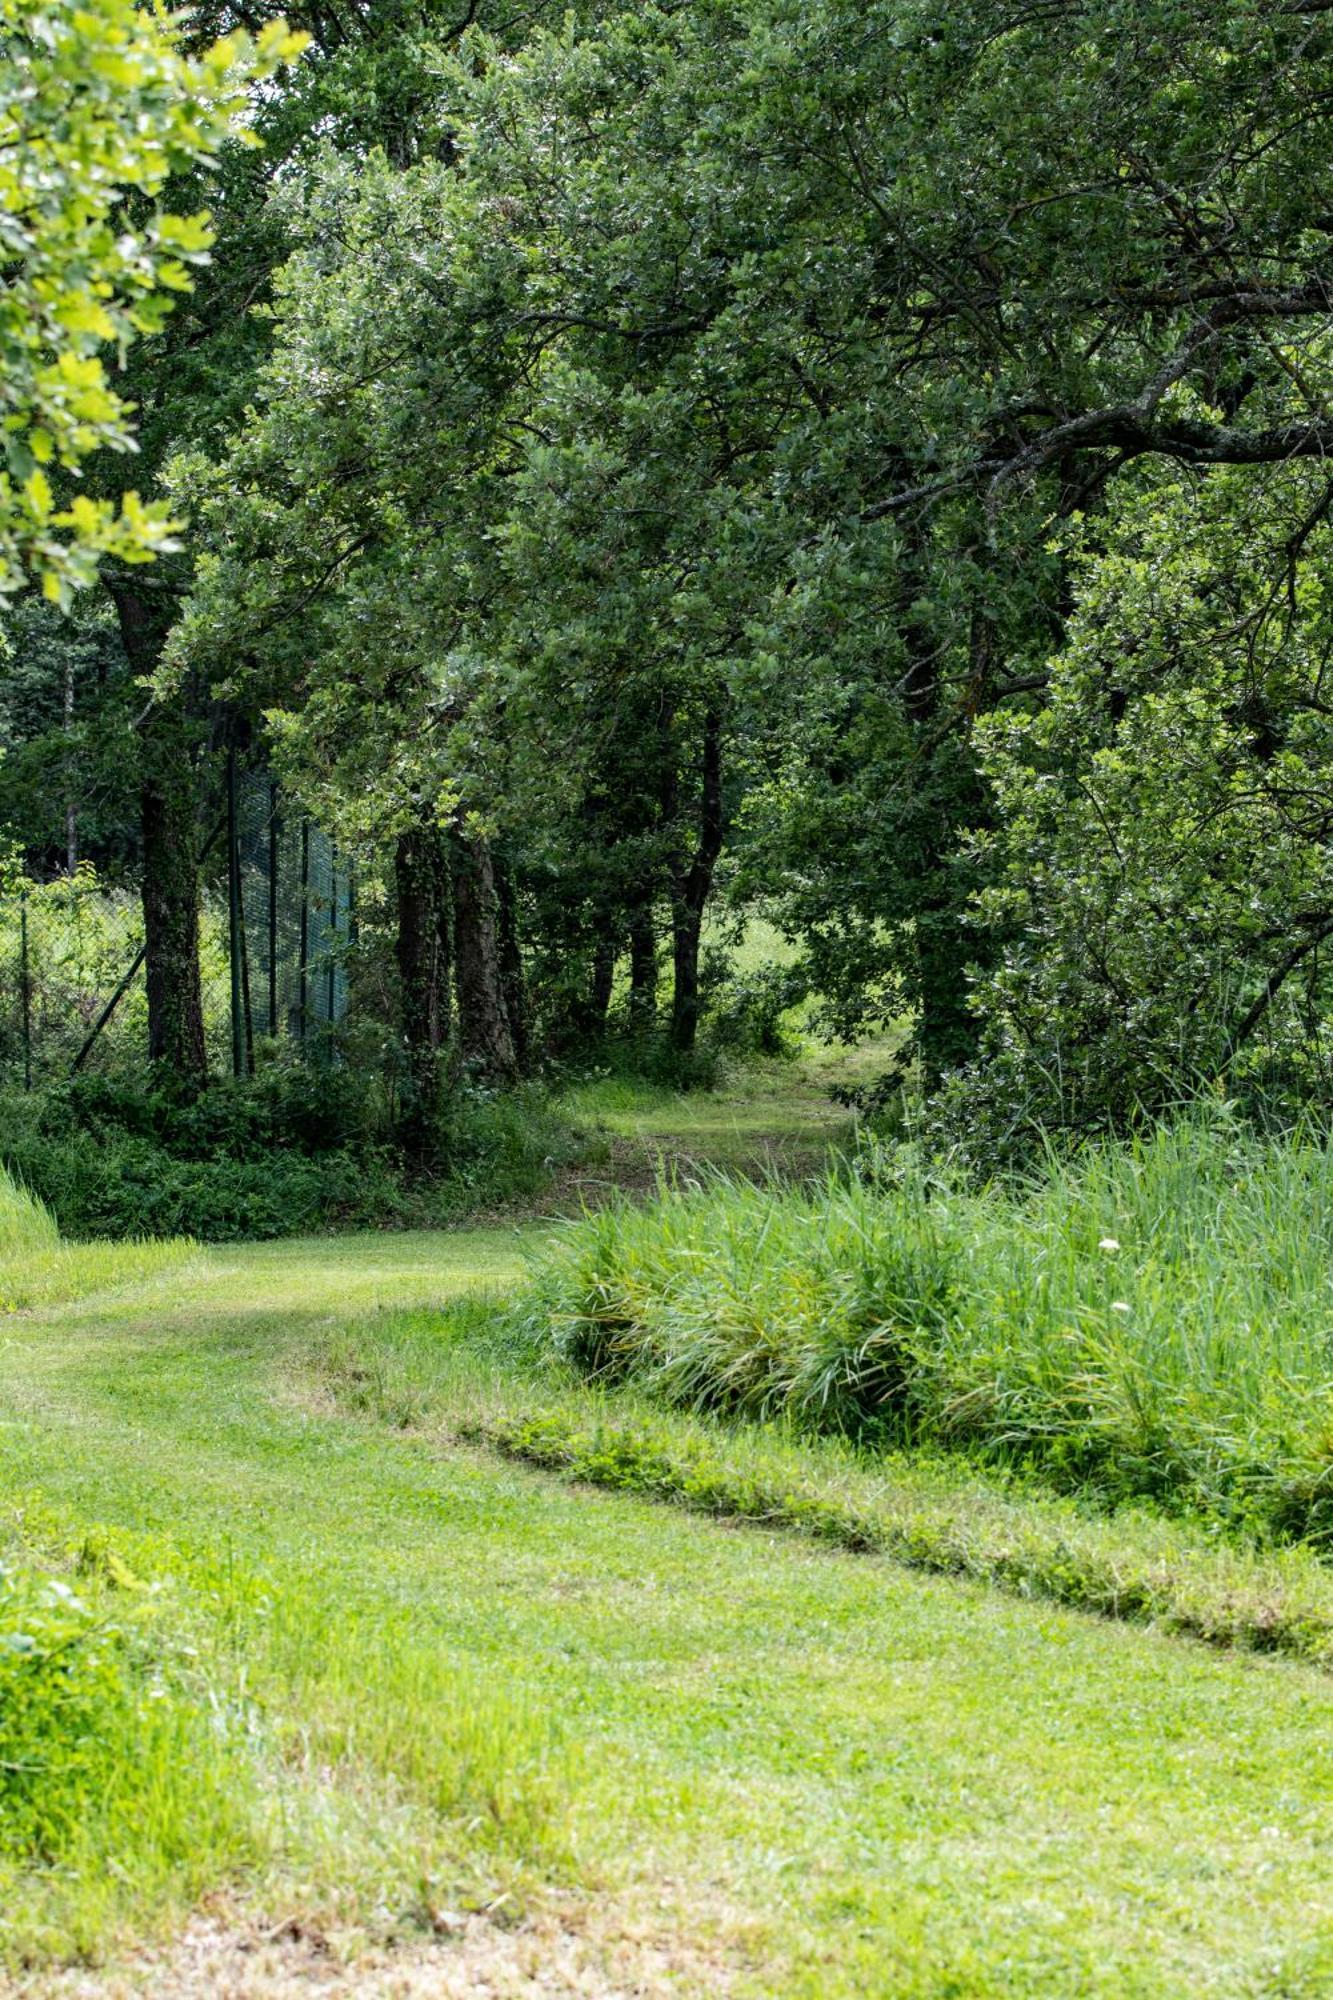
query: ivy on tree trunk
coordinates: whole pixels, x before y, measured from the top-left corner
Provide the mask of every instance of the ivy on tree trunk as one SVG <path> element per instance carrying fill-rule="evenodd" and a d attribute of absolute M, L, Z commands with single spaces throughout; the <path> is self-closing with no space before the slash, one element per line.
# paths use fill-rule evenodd
<path fill-rule="evenodd" d="M 464 1060 L 486 1079 L 497 1082 L 514 1081 L 519 1069 L 505 1001 L 500 946 L 499 912 L 491 851 L 484 837 L 455 831 L 451 841 L 454 919 L 455 975 L 458 1004 L 460 1049 Z"/>

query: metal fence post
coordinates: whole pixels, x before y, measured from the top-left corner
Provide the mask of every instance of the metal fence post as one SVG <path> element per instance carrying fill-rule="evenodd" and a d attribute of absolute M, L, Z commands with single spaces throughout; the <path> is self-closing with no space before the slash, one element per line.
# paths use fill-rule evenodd
<path fill-rule="evenodd" d="M 20 892 L 20 988 L 22 1036 L 24 1056 L 24 1090 L 32 1091 L 31 1015 L 31 981 L 28 924 L 27 893 L 26 888 Z"/>
<path fill-rule="evenodd" d="M 327 1018 L 330 1029 L 334 1026 L 336 1001 L 338 913 L 337 849 L 330 844 L 330 913 L 327 982 Z"/>
<path fill-rule="evenodd" d="M 227 815 L 231 1029 L 233 1076 L 243 1076 L 245 1066 L 241 942 L 240 880 L 236 797 L 236 760 L 234 746 L 228 749 L 226 778 L 227 790 Z"/>
<path fill-rule="evenodd" d="M 308 995 L 309 891 L 309 819 L 303 816 L 301 830 L 298 996 L 297 1031 L 299 1041 L 303 1046 L 306 1038 Z"/>
<path fill-rule="evenodd" d="M 278 788 L 275 780 L 269 779 L 269 833 L 268 876 L 268 1033 L 270 1038 L 276 1038 L 278 1033 L 278 935 L 280 836 L 278 809 Z"/>
<path fill-rule="evenodd" d="M 238 883 L 240 887 L 238 896 L 243 1032 L 244 1074 L 253 1075 L 255 1070 L 253 1019 L 248 951 L 248 931 L 245 918 L 243 873 L 238 855 Z"/>

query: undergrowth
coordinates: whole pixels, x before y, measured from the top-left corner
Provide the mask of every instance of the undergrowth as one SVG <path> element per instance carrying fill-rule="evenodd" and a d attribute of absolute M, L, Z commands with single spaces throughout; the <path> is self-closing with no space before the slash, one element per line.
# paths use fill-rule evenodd
<path fill-rule="evenodd" d="M 532 1196 L 546 1183 L 553 1165 L 577 1156 L 586 1141 L 538 1089 L 500 1093 L 460 1084 L 441 1112 L 430 1158 L 406 1158 L 376 1111 L 366 1083 L 329 1062 L 322 1065 L 276 1064 L 251 1079 L 218 1082 L 189 1099 L 166 1088 L 97 1077 L 81 1078 L 33 1098 L 24 1093 L 0 1099 L 0 1162 L 47 1206 L 63 1234 L 78 1238 L 194 1237 L 202 1241 L 256 1240 L 342 1228 L 428 1226 Z"/>

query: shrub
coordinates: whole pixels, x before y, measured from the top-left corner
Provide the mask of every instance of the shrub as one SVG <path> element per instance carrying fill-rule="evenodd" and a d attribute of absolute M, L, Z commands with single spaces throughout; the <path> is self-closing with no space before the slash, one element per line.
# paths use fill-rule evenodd
<path fill-rule="evenodd" d="M 706 1034 L 710 1045 L 740 1056 L 791 1057 L 796 1055 L 800 1040 L 792 1017 L 808 995 L 808 980 L 801 967 L 779 963 L 744 966 L 729 972 L 707 995 Z"/>
<path fill-rule="evenodd" d="M 441 1199 L 451 1208 L 465 1209 L 480 1202 L 497 1204 L 530 1196 L 546 1184 L 552 1169 L 585 1156 L 587 1140 L 556 1107 L 549 1095 L 537 1085 L 499 1091 L 475 1085 L 457 1087 L 447 1102 L 441 1120 L 441 1154 L 444 1166 L 440 1181 Z"/>
<path fill-rule="evenodd" d="M 720 1073 L 719 1050 L 706 1039 L 689 1052 L 674 1048 L 666 1031 L 659 1029 L 622 1030 L 597 1041 L 593 1059 L 585 1065 L 571 1065 L 569 1073 L 583 1081 L 591 1075 L 616 1078 L 673 1092 L 706 1091 L 717 1087 Z"/>
<path fill-rule="evenodd" d="M 318 1158 L 280 1151 L 267 1158 L 180 1159 L 150 1138 L 82 1132 L 59 1138 L 7 1134 L 2 1142 L 5 1162 L 52 1210 L 64 1235 L 75 1237 L 192 1237 L 209 1241 L 259 1239 L 397 1217 L 406 1203 L 391 1167 L 378 1156 L 342 1151 Z"/>
<path fill-rule="evenodd" d="M 127 1135 L 149 1140 L 180 1159 L 207 1159 L 222 1155 L 238 1160 L 264 1160 L 280 1149 L 312 1155 L 369 1142 L 377 1135 L 377 1121 L 371 1083 L 340 1065 L 286 1061 L 263 1065 L 252 1078 L 215 1080 L 200 1094 L 182 1095 L 166 1080 L 85 1074 L 47 1090 L 40 1098 L 36 1132 L 50 1138 L 83 1132 L 112 1141 Z"/>

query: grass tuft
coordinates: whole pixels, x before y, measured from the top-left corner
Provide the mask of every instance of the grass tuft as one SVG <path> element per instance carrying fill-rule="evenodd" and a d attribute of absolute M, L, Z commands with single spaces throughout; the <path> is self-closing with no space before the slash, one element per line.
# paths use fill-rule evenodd
<path fill-rule="evenodd" d="M 194 1253 L 194 1245 L 187 1241 L 105 1243 L 73 1243 L 62 1240 L 52 1215 L 41 1202 L 0 1169 L 0 1314 L 63 1301 L 115 1286 L 138 1282 L 177 1268 Z"/>

